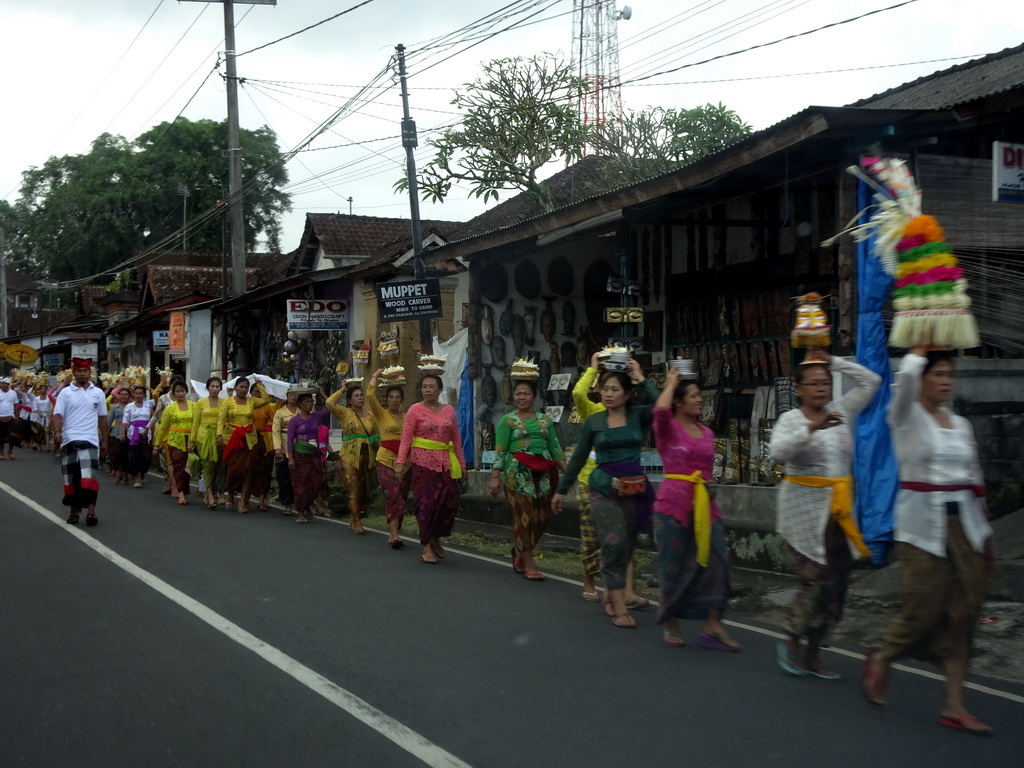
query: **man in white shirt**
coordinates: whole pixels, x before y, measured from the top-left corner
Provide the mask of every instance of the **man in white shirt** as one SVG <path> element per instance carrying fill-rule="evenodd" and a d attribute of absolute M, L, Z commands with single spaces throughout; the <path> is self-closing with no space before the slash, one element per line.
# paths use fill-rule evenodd
<path fill-rule="evenodd" d="M 100 388 L 91 383 L 92 368 L 90 359 L 72 358 L 74 382 L 59 393 L 54 409 L 52 424 L 55 450 L 60 450 L 64 485 L 64 505 L 70 508 L 67 524 L 78 525 L 81 510 L 87 509 L 86 525 L 93 526 L 98 523 L 95 510 L 99 486 L 100 453 L 106 453 L 109 430 L 105 396 Z"/>
<path fill-rule="evenodd" d="M 17 392 L 11 388 L 10 378 L 0 378 L 0 460 L 4 459 L 3 446 L 7 444 L 7 457 L 12 460 L 15 458 L 13 451 L 17 438 L 18 417 L 20 401 Z"/>

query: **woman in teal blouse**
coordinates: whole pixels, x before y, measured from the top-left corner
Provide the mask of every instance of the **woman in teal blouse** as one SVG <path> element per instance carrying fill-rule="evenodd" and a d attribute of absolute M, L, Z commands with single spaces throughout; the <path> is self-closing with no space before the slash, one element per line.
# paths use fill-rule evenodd
<path fill-rule="evenodd" d="M 649 402 L 657 400 L 658 392 L 643 376 L 637 363 L 630 359 L 631 373 L 607 372 L 601 376 L 599 388 L 605 411 L 593 415 L 584 423 L 567 469 L 552 500 L 552 509 L 557 514 L 561 510 L 565 496 L 593 449 L 596 453 L 597 466 L 589 477 L 591 507 L 601 546 L 601 569 L 613 614 L 612 623 L 619 628 L 636 628 L 635 620 L 629 615 L 625 599 L 626 573 L 638 532 L 648 528 L 654 498 L 653 491 L 639 464 L 645 431 L 653 424 L 652 405 L 633 405 L 634 386 L 643 388 Z"/>
<path fill-rule="evenodd" d="M 497 496 L 502 486 L 513 520 L 513 569 L 529 580 L 540 581 L 545 578 L 536 568 L 532 554 L 544 531 L 551 509 L 551 500 L 558 469 L 565 470 L 564 456 L 549 416 L 534 410 L 537 386 L 536 379 L 516 381 L 512 399 L 517 409 L 502 418 L 496 427 L 496 447 L 493 467 L 488 489 L 492 496 Z"/>

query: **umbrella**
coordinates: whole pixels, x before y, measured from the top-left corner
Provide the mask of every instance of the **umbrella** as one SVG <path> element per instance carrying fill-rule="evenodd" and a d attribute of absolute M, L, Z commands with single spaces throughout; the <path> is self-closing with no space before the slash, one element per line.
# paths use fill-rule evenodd
<path fill-rule="evenodd" d="M 39 353 L 32 347 L 22 344 L 14 344 L 12 345 L 7 345 L 3 352 L 4 359 L 13 365 L 23 366 L 34 362 L 39 358 Z"/>

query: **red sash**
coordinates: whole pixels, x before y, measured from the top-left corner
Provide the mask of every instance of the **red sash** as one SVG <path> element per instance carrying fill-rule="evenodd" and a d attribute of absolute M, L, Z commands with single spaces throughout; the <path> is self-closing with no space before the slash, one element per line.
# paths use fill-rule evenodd
<path fill-rule="evenodd" d="M 382 440 L 380 443 L 380 447 L 384 449 L 389 450 L 397 456 L 400 446 L 400 440 Z"/>
<path fill-rule="evenodd" d="M 254 426 L 251 424 L 247 426 L 231 425 L 234 428 L 231 436 L 225 447 L 224 454 L 224 459 L 227 460 L 228 456 L 236 449 L 245 447 L 246 451 L 248 448 L 245 434 L 253 432 Z"/>
<path fill-rule="evenodd" d="M 551 482 L 553 487 L 557 486 L 558 480 L 558 471 L 557 462 L 534 454 L 516 451 L 511 455 L 521 464 L 532 471 L 538 473 L 549 472 L 551 476 Z"/>
<path fill-rule="evenodd" d="M 910 490 L 917 492 L 954 492 L 966 490 L 970 490 L 977 497 L 985 497 L 987 493 L 985 487 L 977 485 L 966 484 L 948 485 L 940 485 L 922 482 L 905 481 L 900 483 L 900 488 Z"/>

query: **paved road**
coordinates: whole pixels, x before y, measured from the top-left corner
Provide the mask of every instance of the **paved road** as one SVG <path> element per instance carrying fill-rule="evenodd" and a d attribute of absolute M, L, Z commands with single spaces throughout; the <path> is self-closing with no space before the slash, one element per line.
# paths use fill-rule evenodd
<path fill-rule="evenodd" d="M 419 564 L 415 547 L 395 552 L 378 535 L 352 536 L 344 526 L 322 520 L 303 527 L 275 512 L 248 515 L 173 505 L 154 482 L 142 490 L 103 484 L 97 529 L 65 527 L 59 500 L 59 468 L 50 457 L 22 452 L 17 463 L 0 463 L 0 767 L 15 766 L 470 766 L 507 768 L 658 766 L 899 766 L 1003 767 L 1020 763 L 1024 689 L 979 679 L 1005 695 L 970 692 L 971 706 L 998 731 L 994 739 L 975 738 L 938 727 L 939 684 L 922 676 L 899 674 L 886 710 L 873 710 L 857 696 L 858 661 L 841 654 L 830 660 L 846 677 L 839 683 L 785 677 L 774 664 L 774 638 L 755 628 L 735 630 L 746 650 L 738 655 L 662 647 L 651 612 L 638 614 L 638 631 L 614 629 L 596 606 L 580 601 L 578 586 L 553 580 L 538 585 L 513 576 L 507 564 L 454 552 L 438 567 Z"/>

